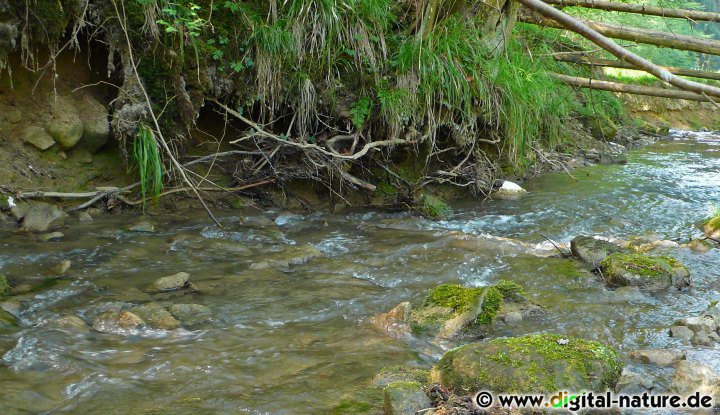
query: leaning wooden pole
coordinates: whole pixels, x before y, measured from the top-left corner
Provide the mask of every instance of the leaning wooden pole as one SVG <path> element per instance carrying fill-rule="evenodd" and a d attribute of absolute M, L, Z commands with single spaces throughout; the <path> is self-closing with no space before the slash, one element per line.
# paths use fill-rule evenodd
<path fill-rule="evenodd" d="M 622 3 L 613 1 L 599 0 L 545 0 L 546 4 L 571 7 L 571 6 L 578 7 L 639 14 L 657 16 L 671 18 L 682 18 L 694 21 L 720 22 L 720 13 L 670 8 L 640 4 Z"/>
<path fill-rule="evenodd" d="M 710 96 L 720 99 L 720 88 L 692 81 L 679 77 L 622 47 L 575 18 L 539 0 L 518 0 L 524 6 L 558 22 L 567 29 L 576 32 L 614 55 L 621 60 L 631 63 L 638 69 L 645 71 L 670 84 L 680 89 Z M 711 98 L 706 99 L 712 102 Z"/>
<path fill-rule="evenodd" d="M 562 74 L 550 73 L 550 76 L 565 84 L 577 87 L 640 95 L 677 99 L 689 100 L 707 102 L 707 98 L 703 95 L 687 91 L 626 84 L 565 75 Z"/>
<path fill-rule="evenodd" d="M 603 22 L 590 21 L 579 19 L 576 20 L 598 33 L 610 38 L 625 40 L 657 46 L 716 55 L 720 55 L 720 40 L 707 39 L 655 30 L 638 28 Z M 526 13 L 518 16 L 518 21 L 546 27 L 566 29 L 565 25 L 557 22 L 540 18 Z M 562 12 L 548 5 L 548 7 L 561 13 Z"/>
<path fill-rule="evenodd" d="M 638 70 L 635 66 L 627 62 L 617 60 L 592 58 L 581 53 L 562 54 L 557 54 L 553 56 L 555 60 L 563 62 L 574 63 L 599 67 L 606 67 Z M 662 66 L 658 65 L 660 67 L 675 75 L 686 76 L 705 79 L 720 80 L 720 72 L 712 72 L 673 67 Z"/>

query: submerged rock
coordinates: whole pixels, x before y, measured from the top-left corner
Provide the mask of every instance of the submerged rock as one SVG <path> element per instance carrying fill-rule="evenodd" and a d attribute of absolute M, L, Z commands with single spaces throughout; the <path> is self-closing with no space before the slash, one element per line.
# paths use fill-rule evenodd
<path fill-rule="evenodd" d="M 150 303 L 134 307 L 130 311 L 144 321 L 146 325 L 152 328 L 166 330 L 172 330 L 178 328 L 180 324 L 166 309 L 155 303 Z"/>
<path fill-rule="evenodd" d="M 678 350 L 657 349 L 655 350 L 637 350 L 629 353 L 629 357 L 632 359 L 644 364 L 650 364 L 661 367 L 673 366 L 680 361 L 686 359 L 686 352 Z"/>
<path fill-rule="evenodd" d="M 155 293 L 168 291 L 179 290 L 188 286 L 189 282 L 190 275 L 185 272 L 180 272 L 178 273 L 164 277 L 158 279 L 147 287 L 146 291 L 150 293 Z"/>
<path fill-rule="evenodd" d="M 173 304 L 169 309 L 171 315 L 181 322 L 183 326 L 191 327 L 199 325 L 210 320 L 212 316 L 212 310 L 208 307 L 198 304 Z"/>
<path fill-rule="evenodd" d="M 131 332 L 145 326 L 145 322 L 140 317 L 129 311 L 107 311 L 102 313 L 93 320 L 92 327 L 97 331 L 104 333 L 122 333 Z"/>
<path fill-rule="evenodd" d="M 86 333 L 90 332 L 90 327 L 80 317 L 73 315 L 65 315 L 54 320 L 49 323 L 50 326 L 56 329 L 71 332 L 82 333 Z"/>
<path fill-rule="evenodd" d="M 428 381 L 429 371 L 412 367 L 395 366 L 393 367 L 387 367 L 382 369 L 371 381 L 372 385 L 382 388 L 384 388 L 392 383 L 399 382 L 416 382 L 422 384 L 426 384 Z"/>
<path fill-rule="evenodd" d="M 483 390 L 499 393 L 517 392 L 532 393 L 549 393 L 561 390 L 589 390 L 600 392 L 614 388 L 619 380 L 622 369 L 622 363 L 614 350 L 598 342 L 572 338 L 551 334 L 539 334 L 519 337 L 496 339 L 488 342 L 468 344 L 447 352 L 431 371 L 430 380 L 454 389 L 457 393 L 468 394 Z"/>
<path fill-rule="evenodd" d="M 72 264 L 70 260 L 63 260 L 59 262 L 59 263 L 52 267 L 51 271 L 56 274 L 56 275 L 61 276 L 65 275 L 70 268 Z"/>
<path fill-rule="evenodd" d="M 376 327 L 384 331 L 392 333 L 406 333 L 410 331 L 409 325 L 408 324 L 412 308 L 410 302 L 402 302 L 386 313 L 382 313 L 375 316 L 371 319 L 371 323 Z"/>
<path fill-rule="evenodd" d="M 128 230 L 132 232 L 151 233 L 155 233 L 155 227 L 153 223 L 149 221 L 145 220 L 140 220 L 128 226 Z"/>
<path fill-rule="evenodd" d="M 571 242 L 571 251 L 573 255 L 582 261 L 592 265 L 596 266 L 603 260 L 610 255 L 616 253 L 630 253 L 630 251 L 608 241 L 603 240 L 588 236 L 576 236 Z"/>
<path fill-rule="evenodd" d="M 56 241 L 60 240 L 64 238 L 64 234 L 62 232 L 54 231 L 56 232 L 51 232 L 46 234 L 40 235 L 40 239 L 47 242 L 50 241 Z"/>
<path fill-rule="evenodd" d="M 293 266 L 304 264 L 322 255 L 318 248 L 311 244 L 307 244 L 300 246 L 293 246 L 283 251 L 272 254 L 267 257 L 265 257 L 263 261 L 258 261 L 256 264 L 266 263 L 268 266 L 272 266 L 278 268 L 286 268 Z M 252 269 L 262 269 L 267 267 L 257 266 Z"/>
<path fill-rule="evenodd" d="M 686 267 L 672 257 L 655 257 L 638 254 L 629 254 L 615 253 L 604 259 L 600 264 L 601 273 L 608 287 L 635 286 L 642 290 L 653 291 L 666 289 L 671 287 L 684 288 L 690 284 L 690 274 Z"/>
<path fill-rule="evenodd" d="M 422 388 L 421 384 L 417 382 L 395 382 L 390 384 L 384 389 L 385 399 L 385 415 L 415 415 L 417 412 L 431 407 L 429 399 Z"/>
<path fill-rule="evenodd" d="M 21 230 L 27 232 L 45 232 L 51 227 L 62 225 L 68 216 L 64 211 L 56 206 L 47 203 L 40 202 L 31 205 L 23 217 L 23 222 Z"/>

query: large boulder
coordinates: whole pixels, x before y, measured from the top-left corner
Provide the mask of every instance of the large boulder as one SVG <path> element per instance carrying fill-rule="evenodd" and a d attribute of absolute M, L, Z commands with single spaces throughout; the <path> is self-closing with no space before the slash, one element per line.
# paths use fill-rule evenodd
<path fill-rule="evenodd" d="M 526 296 L 522 287 L 512 281 L 502 280 L 494 286 L 484 287 L 465 287 L 455 284 L 443 284 L 430 289 L 423 303 L 420 307 L 412 309 L 407 322 L 413 332 L 418 333 L 430 334 L 445 339 L 456 338 L 466 336 L 484 336 L 491 331 L 495 323 L 504 320 L 504 316 L 512 314 L 514 322 L 524 317 L 544 313 L 541 307 L 527 300 Z"/>
<path fill-rule="evenodd" d="M 30 206 L 23 218 L 23 222 L 21 230 L 27 232 L 42 232 L 46 231 L 51 227 L 62 225 L 68 216 L 64 211 L 56 206 L 46 203 L 40 202 Z"/>
<path fill-rule="evenodd" d="M 110 126 L 107 108 L 99 102 L 90 94 L 86 94 L 75 101 L 83 126 L 82 136 L 78 146 L 92 153 L 96 152 L 106 144 L 110 135 Z"/>
<path fill-rule="evenodd" d="M 596 266 L 608 256 L 614 253 L 630 253 L 630 251 L 610 242 L 592 237 L 588 236 L 576 236 L 571 242 L 571 251 L 573 255 L 582 261 Z"/>
<path fill-rule="evenodd" d="M 622 371 L 622 364 L 617 354 L 613 349 L 598 342 L 564 337 L 553 334 L 539 334 L 519 337 L 495 339 L 488 342 L 468 344 L 447 352 L 431 371 L 430 380 L 452 389 L 457 393 L 466 394 L 484 390 L 500 393 L 549 393 L 561 390 L 579 391 L 588 390 L 599 392 L 612 389 L 616 386 Z"/>
<path fill-rule="evenodd" d="M 56 143 L 63 149 L 69 149 L 75 146 L 83 135 L 83 123 L 73 100 L 68 97 L 58 96 L 51 98 L 51 117 L 46 126 L 46 130 Z"/>
<path fill-rule="evenodd" d="M 615 253 L 604 259 L 600 264 L 600 269 L 606 284 L 610 287 L 635 286 L 642 290 L 651 291 L 663 290 L 672 287 L 682 288 L 690 285 L 690 274 L 686 267 L 674 258 L 666 256 L 648 256 L 641 254 L 629 254 Z"/>

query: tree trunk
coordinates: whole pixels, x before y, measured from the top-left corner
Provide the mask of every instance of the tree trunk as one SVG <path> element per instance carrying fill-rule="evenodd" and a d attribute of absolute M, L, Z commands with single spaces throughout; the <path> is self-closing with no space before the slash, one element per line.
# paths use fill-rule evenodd
<path fill-rule="evenodd" d="M 638 70 L 635 66 L 627 62 L 616 60 L 591 58 L 580 53 L 575 53 L 571 54 L 557 54 L 553 56 L 556 61 L 575 63 L 600 67 L 608 67 Z M 705 79 L 720 80 L 720 72 L 710 72 L 673 67 L 659 66 L 662 68 L 676 75 L 686 76 Z"/>
<path fill-rule="evenodd" d="M 588 21 L 580 19 L 576 20 L 600 34 L 610 38 L 625 40 L 682 50 L 691 51 L 716 55 L 720 55 L 720 40 L 706 39 L 685 35 L 675 34 L 668 32 L 637 28 L 602 22 Z M 523 13 L 518 17 L 519 21 L 546 27 L 566 29 L 564 25 L 551 20 L 542 19 L 535 16 Z"/>
<path fill-rule="evenodd" d="M 560 74 L 550 73 L 552 77 L 565 84 L 577 87 L 623 93 L 678 99 L 706 102 L 709 100 L 703 95 L 697 94 L 692 92 L 654 87 L 633 85 L 571 76 Z"/>
<path fill-rule="evenodd" d="M 683 18 L 694 21 L 699 21 L 720 22 L 720 13 L 669 8 L 654 6 L 650 6 L 643 4 L 636 4 L 624 3 L 602 0 L 545 0 L 545 3 L 553 5 L 565 6 L 569 7 L 571 6 L 587 8 L 640 14 L 674 18 Z"/>

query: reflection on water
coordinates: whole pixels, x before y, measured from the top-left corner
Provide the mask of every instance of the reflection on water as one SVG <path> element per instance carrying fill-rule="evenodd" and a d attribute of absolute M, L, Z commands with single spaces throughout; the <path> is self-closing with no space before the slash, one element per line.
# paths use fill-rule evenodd
<path fill-rule="evenodd" d="M 520 200 L 466 201 L 457 204 L 451 220 L 435 222 L 399 214 L 357 210 L 343 215 L 270 213 L 273 223 L 255 212 L 243 220 L 234 212 L 217 212 L 226 226 L 222 231 L 212 227 L 200 211 L 155 219 L 158 234 L 129 233 L 122 230 L 129 216 L 100 218 L 91 224 L 71 224 L 60 243 L 36 243 L 5 229 L 0 237 L 0 271 L 15 283 L 39 284 L 49 275 L 46 270 L 63 258 L 73 262 L 69 277 L 52 287 L 12 298 L 3 305 L 18 312 L 22 328 L 1 334 L 0 413 L 152 413 L 159 414 L 270 413 L 274 414 L 325 413 L 338 399 L 356 390 L 384 366 L 397 364 L 428 366 L 443 350 L 396 340 L 371 329 L 367 318 L 406 300 L 418 300 L 429 287 L 446 281 L 481 286 L 504 278 L 523 283 L 535 301 L 547 307 L 548 315 L 500 330 L 496 335 L 515 335 L 548 330 L 608 342 L 624 353 L 637 348 L 684 347 L 667 336 L 667 329 L 676 319 L 699 312 L 717 297 L 720 256 L 717 250 L 701 256 L 679 248 L 668 251 L 690 267 L 696 286 L 688 293 L 671 292 L 651 295 L 628 291 L 608 291 L 569 260 L 536 257 L 489 242 L 472 247 L 457 242 L 459 233 L 510 237 L 534 244 L 549 239 L 566 242 L 579 233 L 591 233 L 614 237 L 653 234 L 666 238 L 687 238 L 700 232 L 694 225 L 708 215 L 711 203 L 720 201 L 720 136 L 677 135 L 674 141 L 631 152 L 628 165 L 587 167 L 568 174 L 548 174 L 523 184 L 530 192 Z M 97 333 L 91 329 L 58 325 L 59 316 L 76 315 L 88 322 L 111 305 L 139 301 L 144 287 L 157 278 L 181 271 L 188 272 L 201 292 L 157 300 L 159 304 L 200 303 L 213 309 L 213 321 L 196 329 L 148 330 L 129 336 Z M 299 265 L 266 268 L 251 266 L 310 243 L 324 255 Z M 658 386 L 667 383 L 668 370 L 642 367 L 638 370 L 656 378 Z M 690 356 L 719 362 L 717 350 L 693 350 Z"/>

